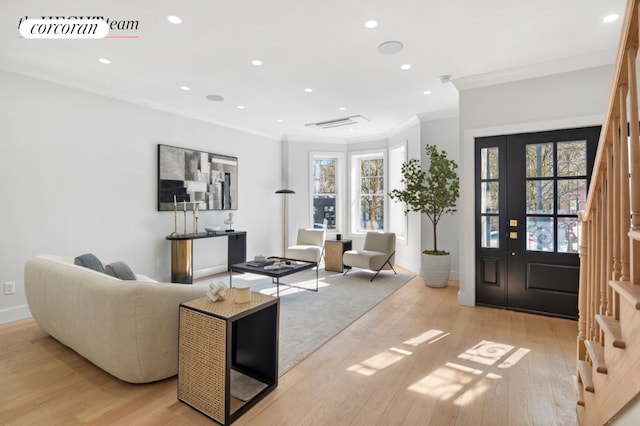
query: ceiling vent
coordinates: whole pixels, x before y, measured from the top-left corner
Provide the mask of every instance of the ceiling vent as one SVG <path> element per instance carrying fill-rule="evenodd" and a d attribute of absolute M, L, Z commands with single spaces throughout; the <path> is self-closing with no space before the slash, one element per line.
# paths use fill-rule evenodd
<path fill-rule="evenodd" d="M 326 129 L 335 127 L 352 125 L 357 124 L 361 124 L 370 121 L 370 120 L 363 116 L 359 115 L 352 116 L 320 122 L 306 124 L 306 127 L 316 127 Z"/>

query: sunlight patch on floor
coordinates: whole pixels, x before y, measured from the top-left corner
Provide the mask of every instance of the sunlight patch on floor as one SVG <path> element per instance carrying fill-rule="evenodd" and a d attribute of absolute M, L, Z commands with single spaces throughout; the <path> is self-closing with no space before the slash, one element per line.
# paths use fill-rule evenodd
<path fill-rule="evenodd" d="M 408 387 L 408 390 L 431 396 L 441 400 L 448 400 L 455 396 L 464 390 L 464 388 L 474 380 L 474 374 L 470 373 L 448 365 L 448 364 L 439 368 L 419 381 Z"/>
<path fill-rule="evenodd" d="M 440 330 L 436 330 L 432 329 L 425 332 L 418 336 L 409 339 L 403 342 L 403 344 L 413 346 L 418 346 L 423 343 L 427 342 L 432 343 L 431 341 L 435 341 L 440 339 L 437 337 L 443 337 L 444 332 Z M 448 335 L 449 333 L 444 334 Z"/>
<path fill-rule="evenodd" d="M 512 367 L 516 364 L 530 352 L 530 349 L 523 348 L 519 348 L 518 350 L 514 352 L 511 356 L 501 363 L 498 367 L 504 369 Z"/>
<path fill-rule="evenodd" d="M 370 376 L 381 370 L 382 370 L 412 354 L 412 352 L 392 347 L 387 350 L 348 368 L 347 370 L 361 374 L 361 375 Z"/>
<path fill-rule="evenodd" d="M 484 340 L 458 355 L 458 359 L 477 364 L 476 366 L 464 365 L 460 363 L 448 362 L 422 379 L 408 387 L 409 390 L 445 401 L 451 400 L 454 405 L 463 406 L 473 402 L 476 398 L 489 390 L 491 386 L 490 381 L 500 380 L 504 376 L 487 370 L 494 368 L 506 369 L 515 365 L 529 353 L 531 349 L 519 348 L 514 351 L 515 347 L 511 345 Z M 495 365 L 502 360 L 501 364 Z"/>
<path fill-rule="evenodd" d="M 297 287 L 290 287 L 283 283 L 280 284 L 280 296 L 288 295 L 297 293 L 305 291 L 315 290 L 315 279 L 310 281 L 306 281 L 296 285 Z M 276 296 L 277 294 L 277 287 L 274 283 L 273 286 L 260 290 L 260 293 L 265 295 Z M 330 286 L 330 284 L 325 282 L 319 281 L 318 286 L 319 292 L 321 288 Z M 305 288 L 296 288 L 298 287 L 303 287 Z"/>
<path fill-rule="evenodd" d="M 489 366 L 494 364 L 514 348 L 514 346 L 484 340 L 479 343 L 458 356 L 458 358 L 467 360 Z"/>

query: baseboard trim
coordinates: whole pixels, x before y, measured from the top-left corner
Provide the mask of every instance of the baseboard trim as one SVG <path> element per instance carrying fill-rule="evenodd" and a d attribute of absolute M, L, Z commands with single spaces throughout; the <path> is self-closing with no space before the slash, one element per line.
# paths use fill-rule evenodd
<path fill-rule="evenodd" d="M 3 324 L 24 319 L 32 317 L 32 315 L 27 304 L 18 306 L 0 310 L 0 324 Z"/>

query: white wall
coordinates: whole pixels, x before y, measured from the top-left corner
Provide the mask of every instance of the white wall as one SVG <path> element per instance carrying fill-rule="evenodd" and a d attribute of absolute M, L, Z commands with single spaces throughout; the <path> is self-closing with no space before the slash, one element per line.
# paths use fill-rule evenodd
<path fill-rule="evenodd" d="M 283 151 L 286 157 L 282 162 L 288 165 L 288 189 L 293 189 L 297 194 L 288 197 L 289 209 L 288 223 L 289 233 L 288 238 L 290 243 L 295 242 L 297 229 L 310 226 L 311 209 L 309 178 L 310 180 L 309 158 L 310 152 L 339 152 L 344 154 L 346 160 L 341 168 L 344 178 L 348 180 L 348 168 L 349 154 L 353 152 L 390 147 L 403 141 L 407 141 L 407 152 L 408 158 L 420 156 L 420 122 L 414 118 L 403 125 L 390 135 L 369 140 L 349 143 L 328 143 L 290 140 L 286 142 Z M 421 240 L 420 219 L 417 214 L 410 214 L 408 220 L 407 237 L 406 241 L 398 241 L 396 249 L 396 263 L 415 273 L 419 273 L 420 267 L 420 254 Z M 363 237 L 351 235 L 348 227 L 349 213 L 348 200 L 349 182 L 347 181 L 340 201 L 343 208 L 341 219 L 342 223 L 340 231 L 345 237 L 353 240 L 354 248 L 361 248 L 363 243 Z"/>
<path fill-rule="evenodd" d="M 456 111 L 452 117 L 429 119 L 422 119 L 421 128 L 421 148 L 420 157 L 424 168 L 428 167 L 428 161 L 424 147 L 428 144 L 436 145 L 440 150 L 444 149 L 448 155 L 449 159 L 454 160 L 459 164 L 459 123 Z M 459 258 L 459 212 L 442 216 L 437 226 L 438 238 L 438 249 L 450 252 L 451 256 L 451 280 L 459 280 L 460 263 Z M 433 225 L 425 215 L 421 215 L 422 227 L 422 241 L 421 246 L 423 250 L 433 248 Z"/>
<path fill-rule="evenodd" d="M 464 305 L 475 305 L 475 247 L 474 184 L 474 138 L 484 136 L 531 132 L 602 124 L 604 111 L 607 103 L 612 70 L 611 65 L 508 83 L 473 89 L 461 90 L 459 97 L 461 191 L 459 224 L 460 234 L 460 265 L 467 265 L 460 272 L 460 289 L 457 300 Z"/>
<path fill-rule="evenodd" d="M 0 222 L 3 227 L 0 243 L 0 283 L 16 281 L 16 295 L 0 295 L 0 323 L 29 316 L 24 292 L 23 269 L 26 260 L 39 253 L 74 256 L 91 251 L 104 261 L 123 260 L 135 271 L 162 280 L 170 278 L 170 243 L 164 239 L 173 229 L 173 213 L 156 211 L 157 177 L 157 143 L 168 144 L 235 156 L 239 158 L 239 208 L 235 213 L 235 229 L 247 231 L 247 256 L 277 251 L 281 229 L 279 200 L 274 193 L 281 181 L 281 142 L 273 140 L 47 82 L 0 71 L 0 190 L 1 197 Z M 226 269 L 226 242 L 224 237 L 195 242 L 194 253 L 196 266 L 216 265 Z M 199 227 L 222 224 L 228 212 L 200 212 Z M 192 223 L 189 215 L 188 230 Z"/>

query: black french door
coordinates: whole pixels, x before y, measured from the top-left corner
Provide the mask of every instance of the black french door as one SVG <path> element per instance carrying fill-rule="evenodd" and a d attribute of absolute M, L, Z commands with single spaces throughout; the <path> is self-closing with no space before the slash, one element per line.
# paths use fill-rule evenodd
<path fill-rule="evenodd" d="M 584 207 L 600 130 L 600 126 L 585 128 L 479 138 L 475 141 L 476 245 L 476 304 L 485 305 L 576 319 L 578 312 L 579 250 L 580 224 L 576 213 Z"/>

